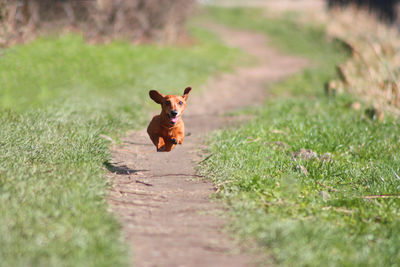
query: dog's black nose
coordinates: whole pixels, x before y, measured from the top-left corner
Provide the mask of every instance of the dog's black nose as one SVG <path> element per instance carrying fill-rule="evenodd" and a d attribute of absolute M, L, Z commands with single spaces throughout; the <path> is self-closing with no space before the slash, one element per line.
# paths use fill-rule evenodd
<path fill-rule="evenodd" d="M 177 116 L 178 112 L 179 111 L 173 110 L 172 109 L 171 114 L 173 117 Z"/>

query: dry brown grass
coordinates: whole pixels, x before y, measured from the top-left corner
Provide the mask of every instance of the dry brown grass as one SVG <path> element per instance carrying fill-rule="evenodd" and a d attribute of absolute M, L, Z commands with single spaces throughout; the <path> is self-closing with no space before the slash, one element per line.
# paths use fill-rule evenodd
<path fill-rule="evenodd" d="M 328 31 L 329 35 L 339 38 L 348 44 L 352 51 L 352 56 L 348 61 L 343 64 L 338 66 L 339 79 L 335 80 L 330 83 L 330 88 L 339 91 L 346 91 L 361 98 L 366 104 L 371 105 L 376 109 L 390 111 L 400 114 L 400 38 L 398 30 L 381 22 L 373 15 L 364 10 L 352 8 L 347 9 L 333 10 L 330 15 L 328 23 Z"/>
<path fill-rule="evenodd" d="M 31 40 L 40 34 L 68 29 L 82 31 L 87 38 L 96 41 L 105 41 L 116 38 L 140 42 L 154 41 L 166 43 L 176 42 L 184 34 L 184 21 L 189 15 L 195 0 L 83 0 L 79 1 L 69 0 L 0 0 L 0 44 L 4 46 Z"/>

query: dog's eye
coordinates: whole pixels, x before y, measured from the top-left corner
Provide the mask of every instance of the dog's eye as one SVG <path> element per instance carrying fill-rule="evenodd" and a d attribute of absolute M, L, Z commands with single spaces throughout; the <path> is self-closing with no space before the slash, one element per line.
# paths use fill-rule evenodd
<path fill-rule="evenodd" d="M 169 106 L 171 105 L 171 102 L 170 101 L 166 101 L 166 105 Z"/>
<path fill-rule="evenodd" d="M 182 100 L 181 102 L 180 100 L 179 105 L 182 106 L 183 104 Z"/>

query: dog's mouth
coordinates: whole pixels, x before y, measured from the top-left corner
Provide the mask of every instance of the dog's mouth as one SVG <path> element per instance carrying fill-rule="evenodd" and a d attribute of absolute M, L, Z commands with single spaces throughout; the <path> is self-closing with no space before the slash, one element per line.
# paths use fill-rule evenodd
<path fill-rule="evenodd" d="M 168 117 L 171 124 L 175 124 L 177 123 L 179 119 L 179 115 L 174 115 L 176 116 L 169 114 L 168 113 Z"/>

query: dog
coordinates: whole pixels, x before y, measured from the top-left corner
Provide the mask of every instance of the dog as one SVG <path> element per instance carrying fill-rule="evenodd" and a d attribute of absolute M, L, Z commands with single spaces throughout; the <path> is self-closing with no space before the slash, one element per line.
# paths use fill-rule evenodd
<path fill-rule="evenodd" d="M 187 87 L 184 91 L 183 96 L 173 95 L 164 95 L 155 90 L 149 91 L 149 95 L 152 100 L 161 105 L 162 109 L 160 114 L 153 117 L 147 128 L 147 132 L 154 145 L 156 146 L 157 152 L 169 152 L 178 144 L 182 144 L 184 140 L 184 123 L 182 119 L 182 114 L 186 107 L 186 104 L 189 94 L 193 88 Z"/>

